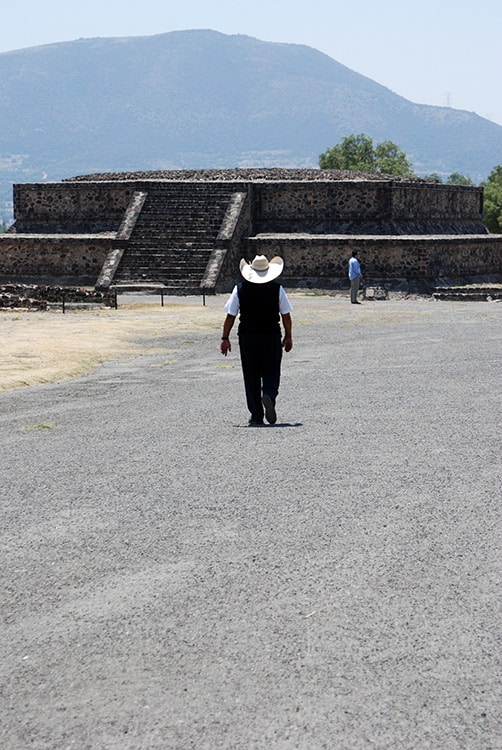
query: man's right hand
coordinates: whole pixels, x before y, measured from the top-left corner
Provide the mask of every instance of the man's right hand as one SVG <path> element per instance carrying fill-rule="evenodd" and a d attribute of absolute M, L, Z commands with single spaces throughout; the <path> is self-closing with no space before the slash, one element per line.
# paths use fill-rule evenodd
<path fill-rule="evenodd" d="M 283 339 L 282 345 L 285 351 L 285 352 L 289 352 L 293 348 L 293 344 L 292 337 L 287 335 L 285 335 Z"/>

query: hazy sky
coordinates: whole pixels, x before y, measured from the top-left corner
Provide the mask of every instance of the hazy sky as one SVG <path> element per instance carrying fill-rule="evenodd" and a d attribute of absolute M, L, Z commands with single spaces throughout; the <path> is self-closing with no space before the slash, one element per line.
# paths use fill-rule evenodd
<path fill-rule="evenodd" d="M 311 0 L 25 0 L 21 2 L 9 0 L 0 11 L 1 34 L 0 52 L 79 38 L 148 35 L 187 29 L 211 29 L 228 34 L 244 34 L 267 41 L 305 44 L 324 52 L 342 64 L 384 85 L 413 102 L 465 109 L 502 124 L 502 0 Z"/>

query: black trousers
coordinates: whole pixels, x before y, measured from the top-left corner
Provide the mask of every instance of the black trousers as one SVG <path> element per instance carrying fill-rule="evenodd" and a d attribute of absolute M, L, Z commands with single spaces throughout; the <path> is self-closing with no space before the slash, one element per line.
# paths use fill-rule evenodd
<path fill-rule="evenodd" d="M 279 389 L 282 354 L 282 346 L 281 335 L 280 331 L 271 333 L 249 333 L 239 332 L 240 355 L 246 395 L 247 405 L 253 419 L 259 421 L 263 419 L 264 412 L 261 399 L 263 395 L 269 395 L 275 403 Z"/>

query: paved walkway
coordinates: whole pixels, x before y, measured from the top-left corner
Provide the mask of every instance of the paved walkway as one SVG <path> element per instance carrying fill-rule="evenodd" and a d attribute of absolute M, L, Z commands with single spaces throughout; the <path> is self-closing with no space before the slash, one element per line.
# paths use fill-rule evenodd
<path fill-rule="evenodd" d="M 295 309 L 295 349 L 285 356 L 276 427 L 247 428 L 237 347 L 228 360 L 217 354 L 219 332 L 165 339 L 166 355 L 108 364 L 93 375 L 60 385 L 21 390 L 0 396 L 1 578 L 0 743 L 5 750 L 83 748 L 115 750 L 318 749 L 488 750 L 502 747 L 498 694 L 500 622 L 497 604 L 501 434 L 500 378 L 502 306 L 493 303 L 376 302 L 355 309 L 344 301 L 312 298 Z"/>

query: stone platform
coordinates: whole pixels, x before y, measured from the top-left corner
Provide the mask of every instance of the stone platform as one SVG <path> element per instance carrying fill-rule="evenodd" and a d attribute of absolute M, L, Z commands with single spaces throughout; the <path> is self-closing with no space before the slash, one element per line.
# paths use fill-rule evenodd
<path fill-rule="evenodd" d="M 239 259 L 260 253 L 281 255 L 285 259 L 284 282 L 290 286 L 335 287 L 346 284 L 347 263 L 352 249 L 359 249 L 365 278 L 430 283 L 442 276 L 460 277 L 502 272 L 502 235 L 489 235 L 482 221 L 482 188 L 436 184 L 415 178 L 320 170 L 249 169 L 158 172 L 88 175 L 57 183 L 14 185 L 15 225 L 0 240 L 0 283 L 15 281 L 94 285 L 102 290 L 114 284 L 159 283 L 180 294 L 227 290 L 239 275 Z"/>

